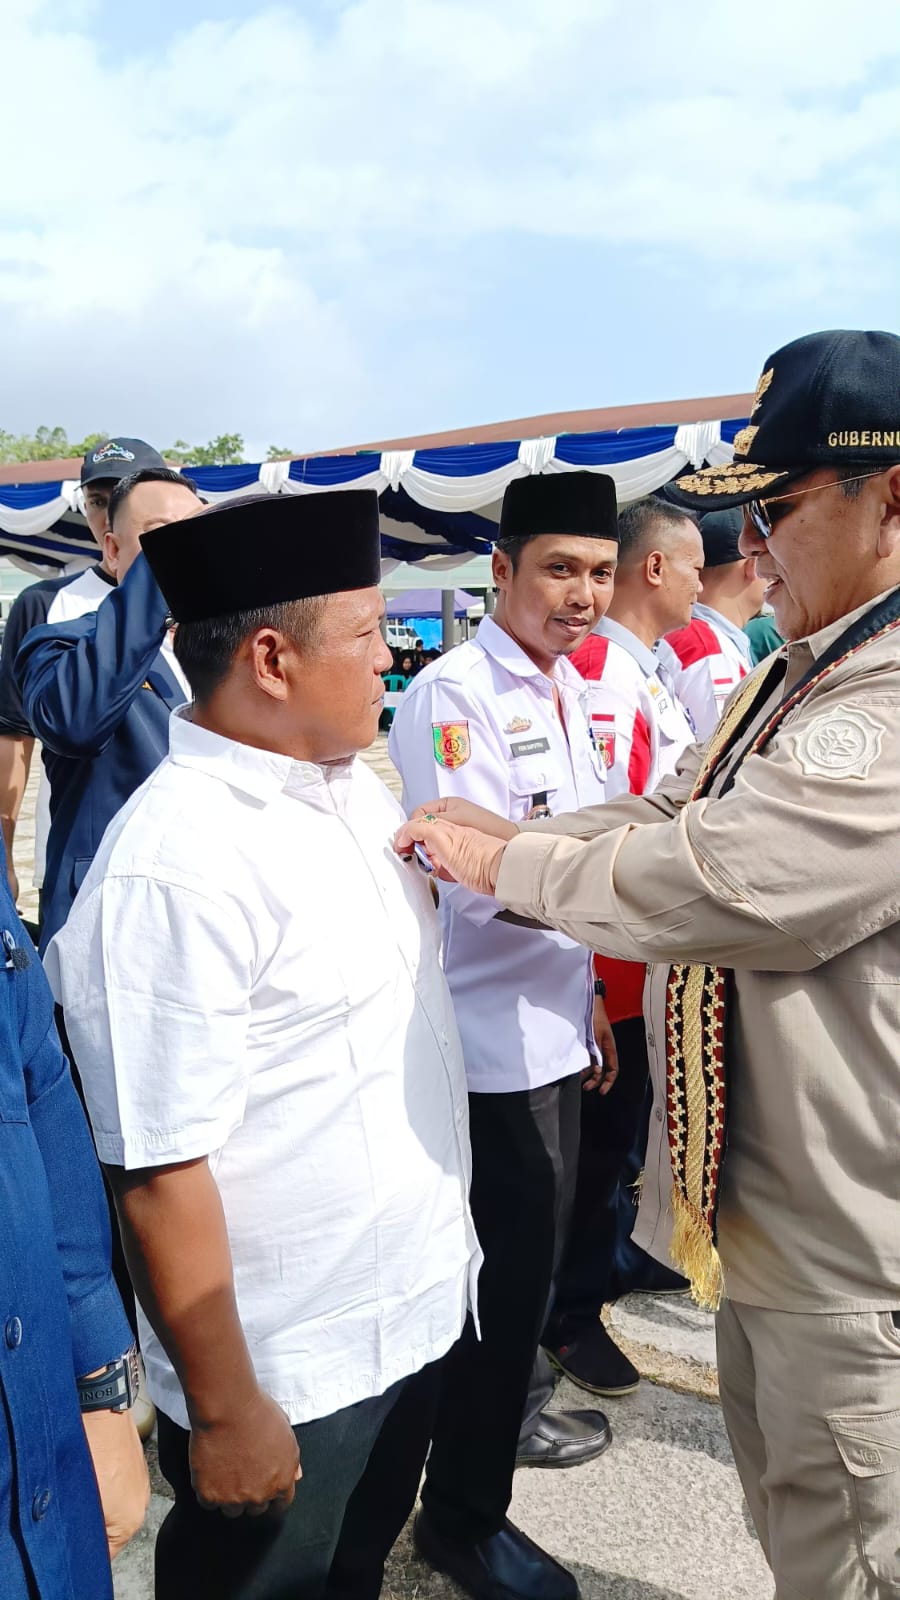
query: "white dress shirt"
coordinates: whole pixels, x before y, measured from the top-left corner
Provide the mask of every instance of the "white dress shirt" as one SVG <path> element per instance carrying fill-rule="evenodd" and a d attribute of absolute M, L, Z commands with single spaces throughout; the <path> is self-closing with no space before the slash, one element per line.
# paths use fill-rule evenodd
<path fill-rule="evenodd" d="M 651 793 L 664 775 L 674 772 L 684 749 L 695 741 L 691 725 L 670 684 L 662 678 L 664 670 L 655 654 L 633 631 L 607 616 L 603 618 L 570 659 L 586 680 L 586 701 L 595 745 L 607 769 L 607 801 L 626 794 Z M 594 973 L 606 982 L 606 1013 L 611 1023 L 642 1017 L 646 965 L 594 955 Z"/>
<path fill-rule="evenodd" d="M 557 660 L 553 680 L 540 671 L 515 641 L 490 618 L 483 619 L 475 639 L 457 647 L 420 673 L 406 689 L 394 719 L 388 748 L 403 780 L 403 800 L 408 811 L 438 796 L 457 795 L 519 822 L 544 798 L 553 813 L 603 802 L 605 772 L 589 735 L 583 701 L 585 682 L 563 657 Z M 500 903 L 457 886 L 439 885 L 444 936 L 444 965 L 456 1009 L 471 1092 L 518 1092 L 550 1083 L 586 1067 L 590 980 L 589 958 L 584 948 L 555 931 L 528 930 L 496 919 Z M 444 753 L 441 729 L 450 730 L 451 754 Z M 554 705 L 553 686 L 558 690 L 565 726 Z"/>
<path fill-rule="evenodd" d="M 571 660 L 587 681 L 587 705 L 594 740 L 607 768 L 607 800 L 628 793 L 650 794 L 662 777 L 674 772 L 684 749 L 695 741 L 692 727 L 672 688 L 662 681 L 660 661 L 654 653 L 633 631 L 609 617 L 603 617 Z"/>
<path fill-rule="evenodd" d="M 692 607 L 692 622 L 658 643 L 657 652 L 664 669 L 671 672 L 677 696 L 692 720 L 698 741 L 705 742 L 715 730 L 729 696 L 754 666 L 750 641 L 744 631 L 715 609 L 698 602 Z"/>
<path fill-rule="evenodd" d="M 170 721 L 170 754 L 110 824 L 65 927 L 50 944 L 45 962 L 78 1059 L 100 1158 L 128 1169 L 151 1168 L 206 1155 L 223 1199 L 239 1313 L 259 1382 L 295 1423 L 321 1417 L 382 1391 L 444 1353 L 460 1333 L 481 1260 L 468 1207 L 470 1168 L 464 1070 L 452 1007 L 439 962 L 439 929 L 424 873 L 395 857 L 390 844 L 402 812 L 379 780 L 358 760 L 322 768 L 242 745 L 194 726 L 182 711 Z M 141 1336 L 150 1394 L 175 1423 L 189 1425 L 180 1385 L 161 1344 L 142 1318 Z"/>

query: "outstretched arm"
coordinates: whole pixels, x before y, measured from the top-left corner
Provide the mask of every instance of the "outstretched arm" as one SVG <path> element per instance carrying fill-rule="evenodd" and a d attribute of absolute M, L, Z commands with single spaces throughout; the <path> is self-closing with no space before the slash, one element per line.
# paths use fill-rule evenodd
<path fill-rule="evenodd" d="M 28 720 L 36 735 L 57 754 L 73 757 L 98 755 L 106 747 L 152 667 L 166 634 L 167 605 L 142 554 L 129 569 L 122 583 L 108 595 L 94 613 L 68 622 L 37 627 L 27 634 L 16 656 L 15 672 L 20 684 Z"/>
<path fill-rule="evenodd" d="M 816 759 L 816 751 L 846 723 L 846 687 L 818 697 L 777 734 L 765 754 L 750 757 L 740 768 L 734 787 L 724 797 L 690 802 L 667 818 L 665 790 L 644 801 L 632 798 L 601 809 L 594 825 L 587 812 L 575 815 L 572 830 L 560 838 L 557 817 L 550 826 L 522 829 L 508 843 L 442 819 L 408 824 L 398 837 L 398 848 L 418 838 L 441 872 L 608 955 L 628 960 L 717 964 L 728 968 L 807 971 L 856 943 L 896 913 L 896 879 L 891 856 L 900 754 L 900 691 L 870 687 L 865 714 L 875 726 L 863 784 L 860 769 Z M 635 826 L 631 818 L 656 821 L 658 826 Z"/>

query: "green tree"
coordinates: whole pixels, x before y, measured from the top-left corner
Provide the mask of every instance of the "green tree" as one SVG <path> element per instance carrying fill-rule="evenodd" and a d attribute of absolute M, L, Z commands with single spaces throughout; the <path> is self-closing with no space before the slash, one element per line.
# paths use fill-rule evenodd
<path fill-rule="evenodd" d="M 269 462 L 292 459 L 295 456 L 296 452 L 288 448 L 282 448 L 274 445 L 270 445 L 266 459 Z"/>
<path fill-rule="evenodd" d="M 221 434 L 204 445 L 192 446 L 183 440 L 176 440 L 173 445 L 162 452 L 167 460 L 183 465 L 195 465 L 200 466 L 240 464 L 244 462 L 244 437 L 238 433 Z"/>
<path fill-rule="evenodd" d="M 99 445 L 106 441 L 110 436 L 108 432 L 102 431 L 87 435 L 83 440 L 71 447 L 71 454 L 75 456 L 85 456 Z"/>
<path fill-rule="evenodd" d="M 0 429 L 0 461 L 10 463 L 79 457 L 109 436 L 103 432 L 91 434 L 81 441 L 69 441 L 65 428 L 40 426 L 33 435 L 15 435 Z"/>
<path fill-rule="evenodd" d="M 0 463 L 13 463 L 81 457 L 110 436 L 104 431 L 92 433 L 79 441 L 69 441 L 65 428 L 41 426 L 31 435 L 15 435 L 0 428 Z M 244 440 L 240 433 L 225 433 L 202 445 L 192 446 L 178 439 L 172 447 L 161 452 L 166 459 L 178 464 L 210 465 L 241 464 L 244 460 Z"/>

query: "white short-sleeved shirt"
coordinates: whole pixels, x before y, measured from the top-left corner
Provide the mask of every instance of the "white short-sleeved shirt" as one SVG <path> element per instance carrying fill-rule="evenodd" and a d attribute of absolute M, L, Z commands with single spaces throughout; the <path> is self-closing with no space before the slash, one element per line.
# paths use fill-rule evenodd
<path fill-rule="evenodd" d="M 694 741 L 693 727 L 672 689 L 661 681 L 659 660 L 634 632 L 605 616 L 570 659 L 587 681 L 587 706 L 594 740 L 607 768 L 607 799 L 630 793 L 643 794 L 652 792 L 662 776 L 674 772 L 683 750 Z"/>
<path fill-rule="evenodd" d="M 605 771 L 590 738 L 583 701 L 584 681 L 563 657 L 557 660 L 553 680 L 541 672 L 513 639 L 490 618 L 482 620 L 476 638 L 453 649 L 418 675 L 404 693 L 391 728 L 389 751 L 403 779 L 403 801 L 408 811 L 440 795 L 463 797 L 518 822 L 544 800 L 555 814 L 603 802 Z M 586 1066 L 590 979 L 589 957 L 583 947 L 555 931 L 528 930 L 496 919 L 500 904 L 458 886 L 440 885 L 445 969 L 455 1005 L 471 1092 L 513 1092 L 549 1084 Z M 554 683 L 563 709 L 565 727 L 554 705 Z"/>
<path fill-rule="evenodd" d="M 686 627 L 671 634 L 657 647 L 661 662 L 672 673 L 676 694 L 693 721 L 698 740 L 705 742 L 716 728 L 727 700 L 734 689 L 753 667 L 752 649 L 747 635 L 726 617 L 709 606 L 698 603 L 693 606 L 692 621 Z"/>
<path fill-rule="evenodd" d="M 383 1390 L 445 1352 L 460 1333 L 481 1260 L 468 1206 L 470 1167 L 464 1069 L 452 1006 L 440 964 L 438 923 L 422 868 L 399 861 L 391 847 L 400 807 L 359 760 L 323 768 L 238 744 L 195 726 L 179 713 L 171 719 L 170 754 L 110 824 L 68 920 L 47 951 L 46 966 L 79 1062 L 100 1158 L 128 1168 L 156 1167 L 206 1155 L 222 1197 L 231 1248 L 239 1313 L 259 1382 L 295 1423 L 321 1417 Z M 180 1385 L 159 1340 L 142 1319 L 141 1336 L 151 1395 L 167 1416 L 189 1425 Z"/>
<path fill-rule="evenodd" d="M 654 652 L 629 629 L 605 616 L 570 659 L 587 681 L 586 702 L 594 741 L 607 769 L 607 799 L 652 792 L 662 777 L 675 771 L 681 753 L 695 740 L 690 723 L 670 684 L 662 682 L 663 669 Z M 606 1010 L 611 1023 L 641 1016 L 646 973 L 644 964 L 617 961 L 595 954 L 594 971 L 607 982 Z"/>

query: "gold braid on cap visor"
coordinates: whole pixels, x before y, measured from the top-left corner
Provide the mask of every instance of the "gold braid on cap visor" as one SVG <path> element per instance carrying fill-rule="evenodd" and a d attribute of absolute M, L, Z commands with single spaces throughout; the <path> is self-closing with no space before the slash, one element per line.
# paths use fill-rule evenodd
<path fill-rule="evenodd" d="M 754 492 L 768 488 L 787 479 L 789 472 L 782 470 L 768 470 L 763 466 L 749 462 L 734 462 L 729 465 L 710 467 L 692 475 L 679 477 L 675 481 L 675 488 L 697 496 L 727 495 Z"/>

